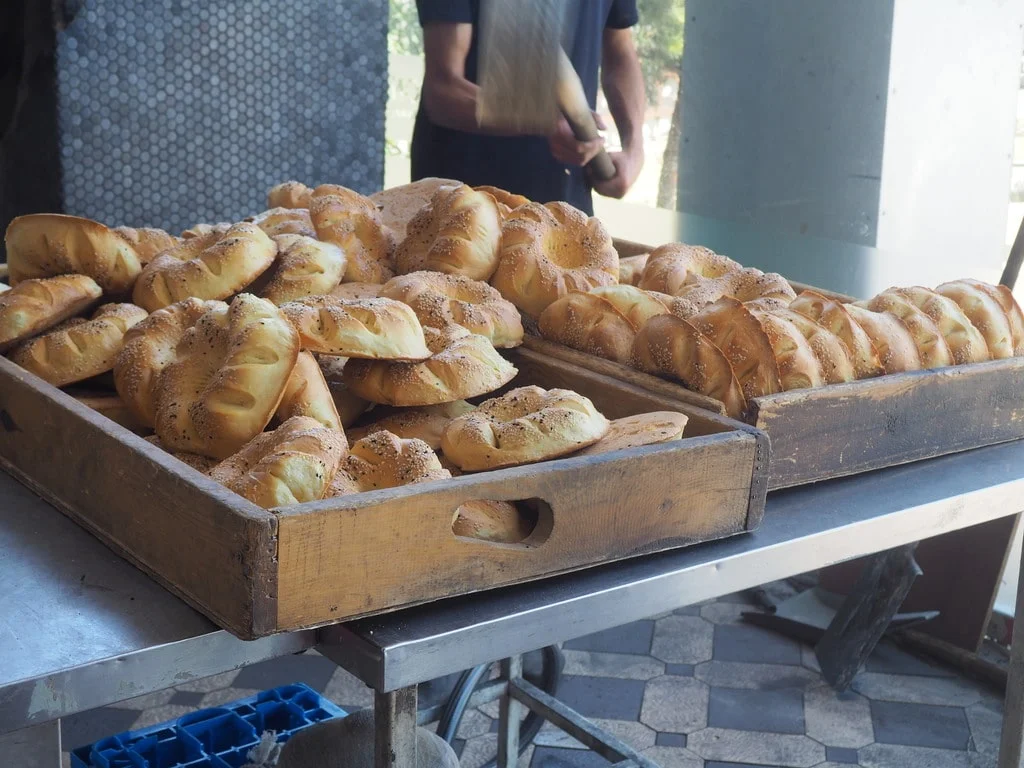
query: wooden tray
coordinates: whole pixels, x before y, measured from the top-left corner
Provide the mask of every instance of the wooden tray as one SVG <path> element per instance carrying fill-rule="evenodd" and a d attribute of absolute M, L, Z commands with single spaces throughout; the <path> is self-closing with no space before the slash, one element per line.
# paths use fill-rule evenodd
<path fill-rule="evenodd" d="M 249 503 L 72 397 L 0 357 L 0 465 L 223 627 L 244 638 L 308 627 L 542 577 L 620 559 L 740 533 L 757 525 L 763 512 L 767 475 L 768 439 L 754 429 L 673 399 L 522 349 L 508 355 L 521 372 L 514 383 L 571 388 L 587 396 L 610 418 L 656 410 L 678 410 L 690 415 L 686 438 L 672 443 L 589 457 L 571 458 L 267 511 Z M 454 537 L 450 526 L 455 511 L 466 500 L 542 500 L 537 528 L 523 544 L 497 544 Z"/>
<path fill-rule="evenodd" d="M 1024 438 L 1024 357 L 996 361 L 904 373 L 819 388 L 780 393 L 750 400 L 743 420 L 767 434 L 772 446 L 768 490 L 785 488 Z M 689 391 L 679 384 L 535 337 L 528 337 L 525 347 L 575 366 L 580 366 L 664 396 L 723 415 L 725 406 L 715 399 Z M 649 247 L 627 241 L 615 241 L 621 257 L 650 251 Z M 815 288 L 812 289 L 845 302 L 851 298 Z M 808 286 L 792 283 L 798 291 Z"/>

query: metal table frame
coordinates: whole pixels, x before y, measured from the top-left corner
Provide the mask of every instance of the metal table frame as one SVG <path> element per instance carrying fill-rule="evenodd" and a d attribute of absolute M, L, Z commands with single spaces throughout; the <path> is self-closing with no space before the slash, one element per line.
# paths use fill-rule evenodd
<path fill-rule="evenodd" d="M 0 602 L 0 733 L 52 722 L 64 716 L 316 645 L 324 654 L 377 690 L 378 745 L 397 758 L 379 763 L 401 765 L 415 721 L 415 684 L 479 664 L 503 658 L 509 696 L 504 696 L 503 754 L 512 751 L 509 717 L 534 694 L 516 676 L 516 658 L 525 652 L 768 582 L 1024 511 L 1024 440 L 770 495 L 762 528 L 750 534 L 582 571 L 534 583 L 448 600 L 384 616 L 246 643 L 222 632 L 6 476 L 0 476 L 0 579 L 8 587 Z M 1024 721 L 1024 632 L 1014 639 L 1000 767 L 1021 766 L 1021 737 Z M 9 744 L 29 733 L 21 730 L 0 743 Z M 52 729 L 42 728 L 51 743 Z"/>

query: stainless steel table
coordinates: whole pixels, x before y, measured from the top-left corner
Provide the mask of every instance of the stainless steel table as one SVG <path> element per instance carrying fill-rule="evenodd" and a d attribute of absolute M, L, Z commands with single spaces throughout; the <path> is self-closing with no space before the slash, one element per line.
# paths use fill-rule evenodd
<path fill-rule="evenodd" d="M 412 722 L 402 710 L 413 685 L 479 663 L 505 658 L 748 587 L 1024 511 L 1024 445 L 1021 441 L 770 495 L 763 525 L 758 531 L 726 540 L 596 568 L 528 585 L 498 590 L 311 632 L 291 633 L 246 644 L 219 630 L 7 476 L 0 474 L 0 693 L 0 733 L 53 722 L 60 717 L 314 646 L 379 691 L 382 705 L 392 706 L 390 742 L 396 743 Z M 1003 766 L 1020 766 L 1021 700 L 1024 639 L 1017 638 L 1007 702 Z"/>

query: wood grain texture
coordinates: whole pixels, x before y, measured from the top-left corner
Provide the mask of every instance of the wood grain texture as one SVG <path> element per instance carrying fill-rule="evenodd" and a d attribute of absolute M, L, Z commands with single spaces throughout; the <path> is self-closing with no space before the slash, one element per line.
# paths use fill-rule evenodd
<path fill-rule="evenodd" d="M 773 445 L 769 490 L 777 489 L 914 461 L 1024 437 L 1024 357 L 925 371 L 916 371 L 808 390 L 797 390 L 751 400 L 748 421 L 768 434 Z"/>
<path fill-rule="evenodd" d="M 756 525 L 763 511 L 767 444 L 763 435 L 720 416 L 692 413 L 708 434 L 665 444 L 600 455 L 566 459 L 334 499 L 279 510 L 279 627 L 298 628 L 514 583 L 738 533 Z M 691 412 L 686 405 L 524 349 L 511 355 L 521 374 L 513 384 L 534 383 L 544 387 L 567 386 L 589 397 L 612 418 L 646 411 L 672 409 Z M 458 539 L 451 532 L 451 520 L 459 505 L 473 499 L 506 500 L 542 499 L 547 505 L 534 532 L 523 544 L 504 544 Z"/>
<path fill-rule="evenodd" d="M 137 436 L 8 361 L 0 357 L 0 461 L 5 469 L 96 535 L 100 539 L 223 626 L 244 638 L 269 633 L 275 616 L 274 540 L 277 520 L 275 516 L 242 499 Z"/>

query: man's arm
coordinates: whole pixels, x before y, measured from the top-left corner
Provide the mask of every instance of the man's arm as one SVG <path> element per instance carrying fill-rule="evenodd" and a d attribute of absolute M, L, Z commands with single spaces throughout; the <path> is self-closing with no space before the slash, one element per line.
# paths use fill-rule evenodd
<path fill-rule="evenodd" d="M 473 132 L 480 131 L 476 117 L 476 107 L 479 87 L 465 78 L 465 64 L 472 40 L 472 24 L 439 22 L 425 24 L 424 30 L 425 72 L 422 99 L 427 116 L 434 124 L 452 129 Z"/>
<path fill-rule="evenodd" d="M 607 28 L 604 32 L 602 52 L 602 69 L 601 80 L 606 99 L 622 143 L 622 152 L 609 153 L 619 173 L 609 181 L 595 183 L 595 190 L 605 196 L 619 198 L 625 195 L 640 173 L 644 160 L 643 134 L 642 130 L 646 100 L 642 72 L 631 29 Z"/>

